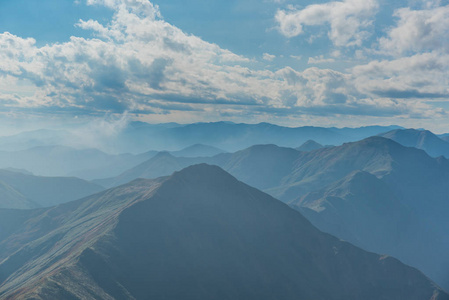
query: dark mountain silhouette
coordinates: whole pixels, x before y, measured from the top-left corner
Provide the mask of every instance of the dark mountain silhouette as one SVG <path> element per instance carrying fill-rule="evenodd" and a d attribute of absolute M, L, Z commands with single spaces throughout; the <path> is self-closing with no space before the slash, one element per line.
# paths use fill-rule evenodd
<path fill-rule="evenodd" d="M 312 140 L 308 140 L 299 147 L 295 149 L 299 151 L 304 151 L 306 152 L 315 150 L 323 148 L 324 146 Z"/>
<path fill-rule="evenodd" d="M 39 206 L 47 207 L 78 199 L 105 189 L 98 185 L 78 178 L 70 177 L 48 177 L 29 175 L 0 169 L 0 182 L 6 184 L 0 192 L 0 197 L 8 197 L 6 196 L 15 197 L 15 203 L 23 202 L 22 206 L 27 202 L 29 206 L 20 208 L 27 208 Z M 16 205 L 10 204 L 8 208 L 18 208 Z"/>
<path fill-rule="evenodd" d="M 380 134 L 380 136 L 391 139 L 405 146 L 410 147 L 414 147 L 426 151 L 429 155 L 433 157 L 437 157 L 442 155 L 449 159 L 449 142 L 442 139 L 437 136 L 431 132 L 426 130 L 404 129 L 396 130 Z"/>
<path fill-rule="evenodd" d="M 342 299 L 447 300 L 449 295 L 437 287 L 419 271 L 403 264 L 396 259 L 367 252 L 319 231 L 297 212 L 268 195 L 240 182 L 219 168 L 203 164 L 187 168 L 168 177 L 155 180 L 138 180 L 84 199 L 48 209 L 23 212 L 9 211 L 10 215 L 17 213 L 22 222 L 12 224 L 6 233 L 0 234 L 0 297 L 7 299 L 239 299 Z"/>

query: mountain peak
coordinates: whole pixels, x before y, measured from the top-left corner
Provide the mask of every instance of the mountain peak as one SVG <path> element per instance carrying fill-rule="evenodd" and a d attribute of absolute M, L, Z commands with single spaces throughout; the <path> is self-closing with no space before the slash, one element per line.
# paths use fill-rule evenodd
<path fill-rule="evenodd" d="M 409 147 L 414 147 L 426 151 L 429 155 L 433 157 L 437 157 L 443 155 L 449 159 L 449 143 L 446 141 L 440 138 L 433 133 L 427 130 L 407 129 L 403 129 L 401 130 L 393 130 L 379 135 L 381 136 L 390 139 L 404 146 Z"/>
<path fill-rule="evenodd" d="M 299 151 L 304 151 L 306 152 L 316 150 L 324 147 L 320 144 L 313 140 L 308 140 L 299 147 L 295 149 Z"/>
<path fill-rule="evenodd" d="M 159 152 L 153 157 L 150 159 L 159 159 L 165 157 L 170 158 L 174 158 L 174 157 L 170 152 L 166 151 L 161 151 Z"/>
<path fill-rule="evenodd" d="M 223 182 L 231 179 L 237 181 L 234 177 L 225 171 L 221 168 L 215 165 L 211 165 L 204 163 L 189 166 L 179 171 L 175 172 L 169 177 L 172 179 L 181 180 L 190 184 L 194 184 L 212 182 Z"/>

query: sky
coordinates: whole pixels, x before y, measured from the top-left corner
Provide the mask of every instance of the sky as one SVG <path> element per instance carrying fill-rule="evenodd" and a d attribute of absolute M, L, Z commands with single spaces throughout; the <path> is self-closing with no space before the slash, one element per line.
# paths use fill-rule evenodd
<path fill-rule="evenodd" d="M 62 126 L 105 119 L 138 120 L 152 123 L 169 122 L 185 123 L 219 121 L 223 120 L 248 123 L 269 122 L 287 126 L 331 126 L 400 125 L 413 128 L 426 128 L 438 133 L 449 132 L 449 4 L 447 0 L 346 0 L 340 1 L 232 0 L 0 0 L 0 134 L 28 127 Z"/>

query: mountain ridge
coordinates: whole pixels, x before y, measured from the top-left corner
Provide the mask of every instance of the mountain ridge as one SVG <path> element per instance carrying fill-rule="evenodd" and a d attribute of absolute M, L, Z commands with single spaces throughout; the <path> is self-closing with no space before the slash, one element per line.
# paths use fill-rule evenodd
<path fill-rule="evenodd" d="M 143 299 L 150 297 L 161 299 L 188 299 L 197 297 L 211 299 L 272 299 L 275 295 L 284 299 L 312 298 L 317 299 L 398 299 L 419 300 L 423 299 L 446 300 L 449 296 L 418 271 L 402 264 L 398 260 L 363 251 L 316 229 L 306 219 L 283 203 L 237 180 L 219 167 L 203 164 L 189 167 L 168 177 L 152 180 L 141 179 L 87 198 L 41 211 L 33 211 L 36 215 L 8 236 L 0 239 L 0 257 L 8 257 L 0 260 L 0 297 L 23 299 L 71 298 L 76 299 Z M 49 222 L 38 215 L 50 217 L 55 222 L 55 229 L 47 228 L 34 239 L 27 234 L 28 230 Z M 21 238 L 25 246 L 18 249 L 17 238 Z M 32 278 L 37 273 L 42 275 Z"/>

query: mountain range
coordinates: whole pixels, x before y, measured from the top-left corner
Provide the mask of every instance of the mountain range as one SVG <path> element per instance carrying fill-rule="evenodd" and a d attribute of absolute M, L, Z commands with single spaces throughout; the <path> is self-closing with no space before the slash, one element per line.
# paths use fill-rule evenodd
<path fill-rule="evenodd" d="M 74 176 L 89 180 L 111 176 L 115 176 L 143 162 L 156 155 L 159 151 L 147 151 L 143 153 L 135 155 L 131 154 L 108 154 L 96 149 L 79 149 L 63 146 L 40 146 L 20 151 L 0 151 L 0 168 L 25 169 L 34 174 L 44 176 Z M 170 152 L 173 156 L 189 157 L 212 156 L 226 151 L 210 146 L 200 144 L 196 144 L 180 150 Z"/>
<path fill-rule="evenodd" d="M 372 126 L 356 128 L 331 128 L 304 126 L 300 127 L 285 127 L 267 123 L 249 124 L 226 122 L 183 124 L 170 123 L 166 124 L 150 124 L 143 122 L 131 122 L 111 136 L 90 136 L 95 133 L 75 128 L 70 129 L 50 130 L 46 129 L 24 132 L 10 136 L 0 137 L 0 150 L 9 151 L 18 151 L 25 150 L 35 147 L 59 145 L 79 149 L 95 148 L 107 153 L 125 153 L 140 154 L 150 150 L 163 151 L 176 151 L 197 144 L 202 144 L 233 152 L 258 144 L 275 144 L 280 146 L 296 148 L 311 139 L 324 145 L 339 145 L 345 142 L 356 141 L 364 138 L 400 128 L 399 126 Z"/>
<path fill-rule="evenodd" d="M 218 167 L 202 164 L 189 167 L 168 177 L 151 180 L 140 179 L 86 198 L 47 209 L 23 210 L 0 210 L 0 226 L 7 229 L 0 232 L 0 298 L 5 299 L 273 299 L 342 299 L 447 300 L 449 296 L 421 273 L 393 258 L 367 252 L 316 229 L 300 214 L 279 201 L 239 181 Z"/>
<path fill-rule="evenodd" d="M 358 142 L 346 143 L 340 146 L 320 149 L 306 152 L 274 145 L 258 145 L 233 153 L 226 153 L 207 158 L 177 158 L 167 153 L 159 155 L 117 177 L 95 182 L 104 186 L 109 187 L 124 183 L 136 178 L 152 178 L 168 175 L 187 166 L 203 162 L 220 166 L 237 178 L 250 185 L 265 191 L 302 212 L 312 223 L 320 229 L 371 251 L 389 254 L 399 258 L 408 264 L 417 267 L 445 288 L 449 288 L 449 239 L 445 229 L 449 227 L 447 215 L 449 208 L 449 161 L 442 157 L 432 158 L 425 151 L 410 147 L 405 147 L 389 139 L 375 136 Z"/>

